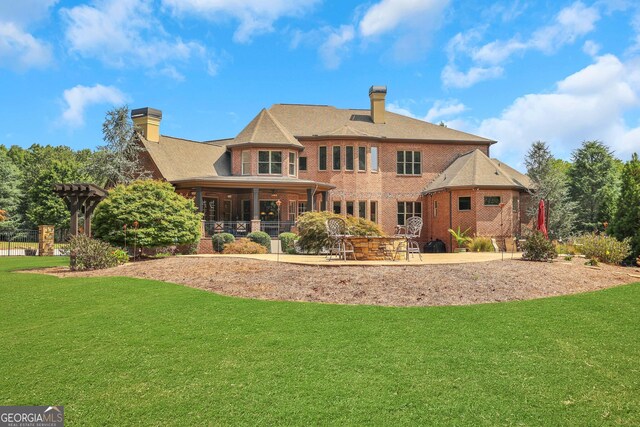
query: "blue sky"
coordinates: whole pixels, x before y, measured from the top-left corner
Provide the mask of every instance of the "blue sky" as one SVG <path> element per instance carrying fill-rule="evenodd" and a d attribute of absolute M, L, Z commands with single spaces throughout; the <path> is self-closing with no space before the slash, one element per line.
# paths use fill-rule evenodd
<path fill-rule="evenodd" d="M 345 108 L 368 108 L 368 88 L 372 85 L 388 85 L 387 106 L 391 110 L 498 140 L 491 154 L 522 169 L 522 158 L 532 140 L 547 140 L 556 156 L 566 159 L 584 139 L 602 139 L 624 160 L 640 148 L 640 4 L 636 1 L 533 1 L 375 0 L 370 2 L 314 0 L 99 0 L 93 1 L 25 0 L 0 2 L 0 91 L 3 103 L 0 118 L 0 144 L 28 146 L 34 143 L 93 148 L 101 144 L 101 126 L 106 110 L 126 102 L 131 108 L 148 106 L 163 110 L 162 134 L 200 140 L 234 137 L 262 108 L 275 103 L 327 104 Z"/>

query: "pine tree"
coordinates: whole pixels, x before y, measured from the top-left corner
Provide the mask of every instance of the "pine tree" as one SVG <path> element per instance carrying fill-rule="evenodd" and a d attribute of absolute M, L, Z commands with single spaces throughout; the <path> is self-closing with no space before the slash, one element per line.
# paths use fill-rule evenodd
<path fill-rule="evenodd" d="M 149 177 L 149 173 L 140 162 L 139 153 L 145 149 L 138 141 L 137 132 L 129 117 L 130 109 L 125 105 L 108 111 L 103 126 L 103 138 L 107 145 L 100 146 L 94 156 L 94 160 L 91 165 L 91 172 L 97 176 L 101 184 L 109 188 L 119 184 L 127 184 L 141 178 Z"/>
<path fill-rule="evenodd" d="M 616 160 L 608 147 L 600 141 L 585 141 L 580 148 L 574 151 L 572 157 L 572 165 L 569 171 L 571 197 L 577 204 L 576 214 L 577 218 L 576 227 L 578 231 L 588 232 L 604 229 L 604 224 L 612 221 L 619 192 L 618 185 L 619 178 Z"/>
<path fill-rule="evenodd" d="M 618 200 L 618 207 L 612 227 L 612 231 L 615 237 L 621 240 L 627 237 L 631 237 L 632 255 L 634 258 L 640 256 L 640 161 L 637 153 L 634 153 L 630 161 L 625 164 L 621 176 L 621 189 L 620 196 Z"/>
<path fill-rule="evenodd" d="M 565 239 L 571 235 L 575 219 L 575 204 L 569 199 L 568 184 L 564 162 L 555 159 L 544 141 L 533 142 L 525 158 L 525 164 L 527 168 L 527 174 L 535 184 L 535 190 L 532 195 L 532 204 L 526 211 L 531 218 L 537 216 L 538 203 L 540 199 L 544 199 L 548 212 L 548 232 L 551 239 Z"/>

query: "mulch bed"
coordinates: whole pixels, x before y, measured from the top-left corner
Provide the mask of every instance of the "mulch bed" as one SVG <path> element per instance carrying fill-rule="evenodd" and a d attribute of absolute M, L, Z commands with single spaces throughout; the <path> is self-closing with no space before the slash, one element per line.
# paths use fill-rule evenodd
<path fill-rule="evenodd" d="M 585 267 L 583 258 L 545 263 L 511 260 L 461 264 L 413 266 L 344 266 L 338 267 L 306 266 L 247 259 L 218 257 L 204 258 L 175 257 L 139 263 L 133 263 L 110 269 L 86 272 L 73 272 L 60 268 L 46 269 L 42 272 L 64 277 L 123 276 L 158 280 L 180 284 L 225 295 L 270 300 L 300 301 L 345 304 L 362 304 L 392 306 L 428 306 L 461 305 L 531 299 L 593 291 L 640 280 L 630 276 L 640 274 L 638 269 L 602 265 L 597 269 Z"/>

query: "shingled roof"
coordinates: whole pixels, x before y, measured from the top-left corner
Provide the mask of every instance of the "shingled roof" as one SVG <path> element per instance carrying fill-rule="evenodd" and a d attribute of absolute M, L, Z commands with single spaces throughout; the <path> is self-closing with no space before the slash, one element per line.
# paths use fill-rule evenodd
<path fill-rule="evenodd" d="M 459 157 L 448 167 L 433 181 L 424 189 L 423 194 L 427 194 L 446 189 L 475 187 L 480 188 L 510 188 L 526 190 L 533 188 L 533 184 L 528 177 L 498 161 L 491 159 L 485 155 L 483 151 L 477 149 Z"/>
<path fill-rule="evenodd" d="M 209 177 L 230 175 L 230 162 L 225 144 L 215 145 L 211 143 L 204 143 L 161 135 L 159 142 L 151 142 L 141 137 L 141 141 L 164 178 L 168 181 L 173 181 L 198 176 L 209 176 Z"/>
<path fill-rule="evenodd" d="M 482 143 L 491 144 L 495 141 L 420 120 L 387 111 L 385 113 L 385 123 L 373 123 L 369 109 L 340 109 L 330 106 L 313 105 L 273 104 L 268 111 L 273 117 L 296 138 L 350 136 L 367 136 L 377 138 L 414 140 Z"/>
<path fill-rule="evenodd" d="M 302 144 L 281 124 L 273 116 L 268 110 L 262 109 L 258 115 L 243 129 L 229 145 L 253 144 L 266 145 L 286 145 L 302 148 Z"/>

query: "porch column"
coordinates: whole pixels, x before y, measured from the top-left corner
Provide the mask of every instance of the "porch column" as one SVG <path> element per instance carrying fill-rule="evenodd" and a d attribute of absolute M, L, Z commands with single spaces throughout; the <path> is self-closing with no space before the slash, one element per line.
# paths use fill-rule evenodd
<path fill-rule="evenodd" d="M 200 187 L 196 187 L 196 205 L 198 209 L 199 212 L 203 212 L 204 211 L 203 207 L 202 188 Z"/>
<path fill-rule="evenodd" d="M 69 204 L 70 214 L 70 236 L 78 236 L 78 220 L 79 214 L 78 216 L 79 206 L 79 198 L 76 196 L 70 196 Z"/>
<path fill-rule="evenodd" d="M 259 212 L 260 214 L 259 203 L 259 188 L 252 188 L 252 204 L 251 208 L 252 212 L 251 228 L 251 232 L 255 232 L 260 231 L 260 219 Z"/>
<path fill-rule="evenodd" d="M 310 211 L 314 211 L 316 210 L 315 201 L 313 195 L 313 189 L 307 189 L 307 194 L 308 210 Z"/>
<path fill-rule="evenodd" d="M 321 205 L 320 209 L 323 211 L 326 211 L 327 209 L 327 191 L 323 191 L 322 193 L 321 191 Z"/>

